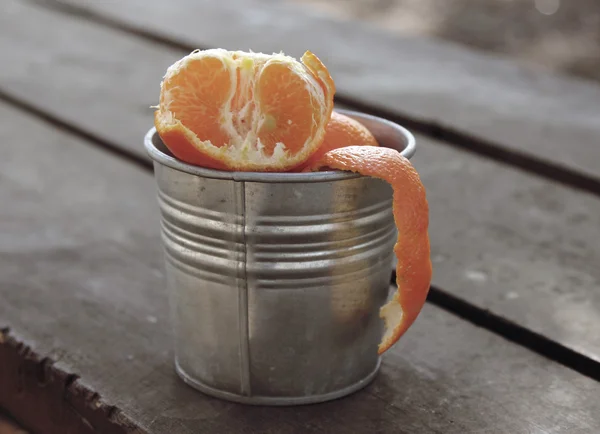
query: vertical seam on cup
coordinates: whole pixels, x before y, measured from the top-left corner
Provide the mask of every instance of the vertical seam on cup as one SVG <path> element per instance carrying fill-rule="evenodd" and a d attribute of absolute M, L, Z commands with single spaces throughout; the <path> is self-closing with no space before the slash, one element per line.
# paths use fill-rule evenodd
<path fill-rule="evenodd" d="M 238 274 L 237 278 L 238 284 L 238 310 L 239 332 L 240 368 L 240 391 L 242 395 L 251 396 L 250 369 L 249 346 L 249 328 L 248 305 L 247 255 L 246 232 L 246 213 L 245 182 L 234 182 L 234 186 L 236 197 L 236 212 L 241 216 L 240 227 L 241 249 L 238 256 Z"/>

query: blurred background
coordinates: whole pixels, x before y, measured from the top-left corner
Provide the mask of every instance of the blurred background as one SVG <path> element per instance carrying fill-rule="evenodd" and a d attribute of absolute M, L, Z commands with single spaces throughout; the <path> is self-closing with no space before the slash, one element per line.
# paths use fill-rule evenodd
<path fill-rule="evenodd" d="M 433 37 L 462 44 L 475 49 L 506 55 L 526 65 L 548 67 L 555 71 L 593 80 L 600 81 L 600 0 L 285 0 L 289 3 L 310 7 L 313 11 L 338 18 L 359 20 L 396 34 Z M 271 3 L 276 0 L 262 0 Z"/>

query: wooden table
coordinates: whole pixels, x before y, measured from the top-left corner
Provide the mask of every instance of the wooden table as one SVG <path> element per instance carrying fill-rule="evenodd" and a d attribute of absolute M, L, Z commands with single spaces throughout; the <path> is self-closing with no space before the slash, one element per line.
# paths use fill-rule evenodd
<path fill-rule="evenodd" d="M 484 433 L 600 433 L 600 86 L 547 74 L 440 42 L 394 37 L 351 22 L 331 21 L 303 9 L 264 0 L 217 2 L 202 0 L 92 2 L 75 0 L 3 0 L 0 9 L 0 229 L 0 406 L 32 433 Z M 194 48 L 217 47 L 271 52 L 281 50 L 296 56 L 309 47 L 328 63 L 339 88 L 338 104 L 397 120 L 417 133 L 418 149 L 414 162 L 426 185 L 431 213 L 430 229 L 434 275 L 429 301 L 415 325 L 384 358 L 381 372 L 372 385 L 350 397 L 319 405 L 284 408 L 242 406 L 206 397 L 183 384 L 174 373 L 159 233 L 158 211 L 151 165 L 142 147 L 142 137 L 151 125 L 161 77 L 172 62 Z"/>

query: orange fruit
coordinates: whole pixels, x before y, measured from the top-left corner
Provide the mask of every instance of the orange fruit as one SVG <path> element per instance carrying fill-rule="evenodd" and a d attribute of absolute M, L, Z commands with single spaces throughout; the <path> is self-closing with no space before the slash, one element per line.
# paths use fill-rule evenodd
<path fill-rule="evenodd" d="M 429 213 L 425 189 L 416 171 L 410 162 L 397 151 L 389 148 L 381 147 L 352 146 L 330 150 L 310 167 L 314 170 L 328 168 L 355 172 L 387 181 L 393 187 L 393 213 L 398 232 L 398 238 L 393 250 L 398 260 L 396 274 L 397 290 L 393 297 L 379 310 L 385 324 L 385 332 L 378 349 L 379 354 L 385 352 L 403 335 L 416 319 L 424 304 L 429 290 L 432 272 L 430 257 L 430 246 L 428 233 Z"/>
<path fill-rule="evenodd" d="M 316 151 L 311 156 L 298 170 L 301 171 L 308 169 L 314 164 L 327 152 L 333 149 L 349 146 L 379 146 L 377 141 L 371 132 L 361 123 L 356 120 L 334 110 L 328 123 L 323 141 Z"/>
<path fill-rule="evenodd" d="M 160 102 L 155 114 L 155 126 L 159 135 L 169 150 L 180 160 L 192 164 L 216 169 L 246 171 L 286 171 L 303 163 L 314 153 L 322 142 L 333 107 L 334 83 L 327 69 L 313 53 L 307 51 L 299 61 L 285 55 L 211 49 L 194 51 L 169 67 L 161 83 Z"/>

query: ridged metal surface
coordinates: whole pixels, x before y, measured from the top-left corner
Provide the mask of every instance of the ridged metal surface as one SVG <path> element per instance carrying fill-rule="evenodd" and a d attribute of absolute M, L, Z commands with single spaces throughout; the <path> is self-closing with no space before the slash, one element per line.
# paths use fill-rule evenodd
<path fill-rule="evenodd" d="M 254 174 L 243 181 L 228 179 L 220 173 L 212 177 L 209 169 L 187 168 L 180 162 L 168 165 L 163 157 L 154 159 L 166 260 L 167 278 L 176 342 L 177 369 L 184 380 L 207 393 L 244 402 L 276 404 L 315 402 L 349 393 L 374 375 L 379 363 L 376 350 L 382 331 L 378 311 L 388 294 L 392 249 L 396 236 L 391 207 L 392 190 L 386 183 L 375 179 L 331 172 L 325 179 L 321 174 L 303 174 L 302 182 L 286 182 L 270 179 L 269 174 Z M 385 145 L 402 150 L 410 141 L 405 130 L 395 129 L 392 124 L 369 117 L 367 123 Z M 168 151 L 152 131 L 147 137 L 146 146 L 153 157 L 159 152 L 168 158 Z"/>

